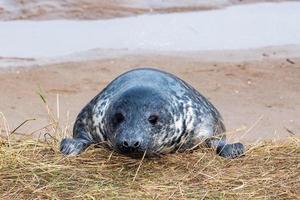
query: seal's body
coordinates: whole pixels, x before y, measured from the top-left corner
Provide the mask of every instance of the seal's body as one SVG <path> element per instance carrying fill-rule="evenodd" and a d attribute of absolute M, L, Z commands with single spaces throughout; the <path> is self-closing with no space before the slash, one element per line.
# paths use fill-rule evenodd
<path fill-rule="evenodd" d="M 218 154 L 224 157 L 229 157 L 233 158 L 242 154 L 244 150 L 242 143 L 226 144 L 225 129 L 221 116 L 214 106 L 203 96 L 187 83 L 171 74 L 153 69 L 144 68 L 130 71 L 121 75 L 114 80 L 88 104 L 83 109 L 77 117 L 74 127 L 72 139 L 63 139 L 61 143 L 61 152 L 67 155 L 77 155 L 90 145 L 97 143 L 104 143 L 116 151 L 129 155 L 143 154 L 152 155 L 170 153 L 176 151 L 181 151 L 194 148 L 202 144 L 207 144 L 208 146 L 216 149 Z"/>

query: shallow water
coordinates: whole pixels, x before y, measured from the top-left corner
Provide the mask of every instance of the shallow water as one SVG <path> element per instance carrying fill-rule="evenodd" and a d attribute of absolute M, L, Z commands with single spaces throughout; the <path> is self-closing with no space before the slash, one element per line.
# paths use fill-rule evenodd
<path fill-rule="evenodd" d="M 0 57 L 53 57 L 66 55 L 77 52 L 100 48 L 103 49 L 119 49 L 138 50 L 136 49 L 163 51 L 188 51 L 211 50 L 227 50 L 244 49 L 293 44 L 300 44 L 300 2 L 284 2 L 282 3 L 265 3 L 239 6 L 235 6 L 219 10 L 184 13 L 145 15 L 133 17 L 111 19 L 109 20 L 85 21 L 69 21 L 65 20 L 43 21 L 14 21 L 0 22 Z"/>

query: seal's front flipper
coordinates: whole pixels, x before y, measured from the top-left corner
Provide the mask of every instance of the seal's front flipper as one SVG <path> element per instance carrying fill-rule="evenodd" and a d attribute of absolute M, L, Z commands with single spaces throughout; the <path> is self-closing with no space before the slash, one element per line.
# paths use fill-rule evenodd
<path fill-rule="evenodd" d="M 62 140 L 60 144 L 60 151 L 65 155 L 70 155 L 74 156 L 79 154 L 87 148 L 91 143 L 86 141 L 86 140 L 81 139 L 77 138 L 78 139 L 70 138 L 66 138 Z"/>
<path fill-rule="evenodd" d="M 235 158 L 240 156 L 244 154 L 245 149 L 243 144 L 241 143 L 235 143 L 231 144 L 219 145 L 216 150 L 217 154 L 223 157 L 228 158 Z"/>

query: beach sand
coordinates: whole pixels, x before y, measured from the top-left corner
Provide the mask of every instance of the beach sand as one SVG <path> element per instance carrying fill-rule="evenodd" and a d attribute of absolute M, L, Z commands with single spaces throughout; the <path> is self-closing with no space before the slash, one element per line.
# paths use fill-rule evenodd
<path fill-rule="evenodd" d="M 231 141 L 237 141 L 254 142 L 260 139 L 283 139 L 294 133 L 299 136 L 300 130 L 300 56 L 297 56 L 298 46 L 293 53 L 288 51 L 291 47 L 252 50 L 219 52 L 168 53 L 160 54 L 154 52 L 150 53 L 136 52 L 114 56 L 113 51 L 105 57 L 96 56 L 92 59 L 72 61 L 63 61 L 53 64 L 36 64 L 32 67 L 7 69 L 0 72 L 0 110 L 4 115 L 12 131 L 15 128 L 25 120 L 34 118 L 37 120 L 26 123 L 16 133 L 28 134 L 49 124 L 47 111 L 43 102 L 37 93 L 41 89 L 54 113 L 58 111 L 60 120 L 63 125 L 68 125 L 70 134 L 76 116 L 82 108 L 112 80 L 125 71 L 139 67 L 150 66 L 173 73 L 189 83 L 202 93 L 218 108 L 224 119 Z M 46 130 L 36 131 L 35 135 L 44 134 Z"/>

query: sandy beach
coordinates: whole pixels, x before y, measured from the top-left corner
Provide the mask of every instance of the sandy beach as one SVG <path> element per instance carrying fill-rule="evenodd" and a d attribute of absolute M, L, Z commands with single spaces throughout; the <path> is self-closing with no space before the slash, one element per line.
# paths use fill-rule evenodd
<path fill-rule="evenodd" d="M 54 114 L 59 104 L 59 117 L 62 125 L 68 125 L 70 134 L 74 119 L 83 106 L 112 80 L 125 71 L 139 67 L 149 66 L 170 72 L 185 80 L 207 97 L 219 110 L 223 116 L 228 131 L 235 133 L 228 136 L 233 141 L 239 140 L 253 142 L 262 139 L 283 139 L 292 134 L 300 135 L 300 108 L 299 104 L 300 72 L 300 58 L 297 54 L 299 47 L 282 47 L 280 48 L 269 48 L 254 50 L 218 52 L 206 52 L 179 54 L 166 53 L 161 55 L 156 53 L 125 53 L 115 57 L 113 51 L 104 58 L 94 59 L 83 61 L 69 61 L 47 65 L 35 65 L 31 68 L 14 68 L 10 70 L 2 70 L 0 77 L 1 82 L 0 89 L 1 96 L 0 101 L 0 108 L 12 130 L 25 120 L 35 118 L 35 121 L 30 121 L 16 132 L 28 134 L 49 124 L 47 112 L 44 104 L 37 93 L 41 87 Z M 46 130 L 41 130 L 34 134 L 43 134 Z"/>

